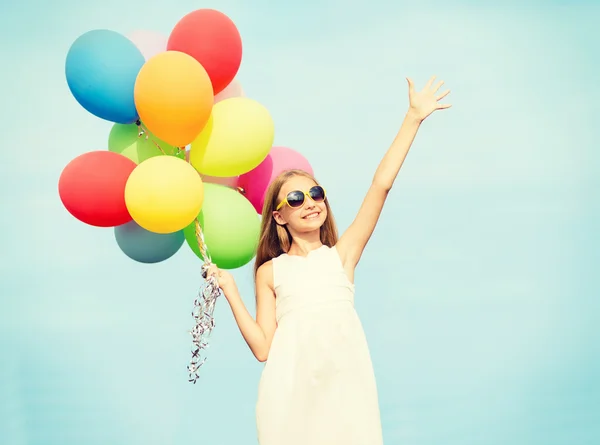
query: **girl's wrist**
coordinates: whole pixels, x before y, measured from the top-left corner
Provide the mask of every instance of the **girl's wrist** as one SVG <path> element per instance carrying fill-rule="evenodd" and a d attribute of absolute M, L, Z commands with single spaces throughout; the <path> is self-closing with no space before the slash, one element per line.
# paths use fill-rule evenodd
<path fill-rule="evenodd" d="M 423 119 L 419 114 L 418 111 L 411 107 L 410 106 L 405 116 L 405 120 L 418 124 L 422 123 Z"/>
<path fill-rule="evenodd" d="M 223 294 L 225 297 L 230 303 L 235 300 L 240 299 L 241 299 L 241 297 L 235 284 L 233 284 L 233 285 L 224 289 L 222 289 Z"/>

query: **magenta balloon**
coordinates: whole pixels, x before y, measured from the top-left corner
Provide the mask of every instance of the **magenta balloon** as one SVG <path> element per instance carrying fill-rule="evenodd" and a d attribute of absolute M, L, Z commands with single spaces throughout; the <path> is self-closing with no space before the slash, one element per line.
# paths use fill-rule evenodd
<path fill-rule="evenodd" d="M 265 195 L 269 186 L 277 176 L 285 170 L 298 169 L 305 171 L 313 175 L 313 170 L 307 159 L 299 153 L 287 147 L 272 147 L 271 151 L 262 163 L 252 170 L 240 176 L 237 185 L 244 189 L 245 196 L 252 204 L 258 213 L 262 213 Z"/>

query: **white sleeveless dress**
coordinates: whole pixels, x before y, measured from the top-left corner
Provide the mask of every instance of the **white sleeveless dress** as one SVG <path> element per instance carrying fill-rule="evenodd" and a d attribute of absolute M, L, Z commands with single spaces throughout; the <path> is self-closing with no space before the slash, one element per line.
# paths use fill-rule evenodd
<path fill-rule="evenodd" d="M 354 285 L 349 281 L 335 247 L 322 246 L 305 257 L 284 254 L 273 260 L 273 276 L 276 295 L 276 316 L 278 324 L 259 385 L 256 412 L 258 440 L 260 445 L 381 445 L 383 441 L 376 383 L 370 355 L 363 328 L 354 307 Z"/>

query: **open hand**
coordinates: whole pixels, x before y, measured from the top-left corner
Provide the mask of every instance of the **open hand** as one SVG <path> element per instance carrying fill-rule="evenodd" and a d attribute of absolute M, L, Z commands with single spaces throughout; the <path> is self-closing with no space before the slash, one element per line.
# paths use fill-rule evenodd
<path fill-rule="evenodd" d="M 449 94 L 451 90 L 447 90 L 440 94 L 436 94 L 444 83 L 443 81 L 439 81 L 434 87 L 434 82 L 437 76 L 432 76 L 424 88 L 420 91 L 416 91 L 412 79 L 408 78 L 407 79 L 409 90 L 410 112 L 414 114 L 421 122 L 436 110 L 449 108 L 451 104 L 442 104 L 438 102 Z"/>

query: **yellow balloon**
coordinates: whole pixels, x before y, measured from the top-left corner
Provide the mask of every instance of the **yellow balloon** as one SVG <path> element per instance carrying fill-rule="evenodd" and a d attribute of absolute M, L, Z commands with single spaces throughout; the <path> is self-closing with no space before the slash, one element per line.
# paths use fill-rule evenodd
<path fill-rule="evenodd" d="M 190 162 L 201 174 L 218 177 L 229 177 L 241 175 L 255 168 L 266 158 L 273 144 L 274 138 L 274 123 L 268 110 L 262 105 L 256 101 L 245 97 L 237 97 L 224 100 L 214 105 L 210 119 L 204 128 L 191 144 L 190 157 Z"/>
<path fill-rule="evenodd" d="M 201 210 L 204 198 L 204 185 L 198 172 L 189 164 L 183 160 L 173 156 L 164 155 L 150 158 L 139 164 L 133 171 L 129 177 L 125 188 L 125 203 L 132 218 L 138 225 L 151 232 L 164 234 L 178 231 L 189 225 L 196 217 Z"/>

